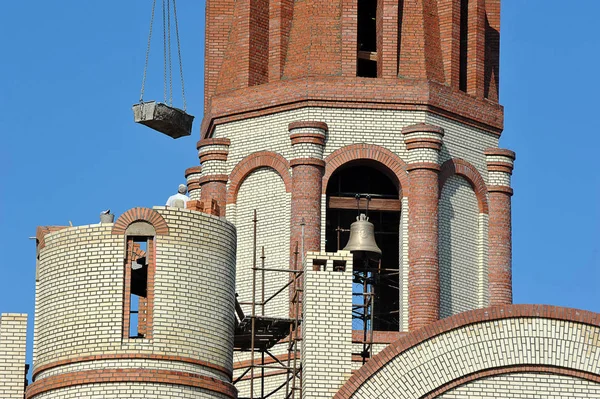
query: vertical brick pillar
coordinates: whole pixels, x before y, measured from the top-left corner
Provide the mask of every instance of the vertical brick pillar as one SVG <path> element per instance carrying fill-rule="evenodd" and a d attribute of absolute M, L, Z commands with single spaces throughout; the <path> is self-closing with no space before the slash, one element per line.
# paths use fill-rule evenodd
<path fill-rule="evenodd" d="M 511 186 L 511 178 L 515 157 L 515 152 L 509 150 L 492 148 L 484 151 L 487 158 L 488 178 L 489 213 L 488 254 L 488 270 L 490 306 L 512 304 L 512 278 L 511 197 L 513 193 Z"/>
<path fill-rule="evenodd" d="M 402 132 L 408 152 L 408 167 L 410 182 L 409 205 L 409 225 L 408 229 L 409 249 L 408 296 L 409 330 L 415 330 L 425 326 L 439 319 L 440 286 L 439 277 L 438 236 L 438 176 L 440 168 L 439 159 L 439 152 L 442 145 L 443 129 L 439 127 L 425 124 L 417 124 L 403 128 Z"/>
<path fill-rule="evenodd" d="M 198 183 L 200 187 L 200 200 L 209 210 L 214 199 L 216 202 L 221 216 L 225 216 L 226 198 L 226 186 L 228 179 L 226 172 L 226 164 L 230 140 L 225 138 L 213 138 L 200 140 L 197 145 L 199 157 L 202 169 Z"/>
<path fill-rule="evenodd" d="M 201 174 L 202 170 L 202 166 L 194 166 L 196 167 L 191 167 L 185 170 L 185 176 L 188 188 L 188 194 L 191 200 L 200 200 L 200 186 L 199 181 Z"/>
<path fill-rule="evenodd" d="M 304 219 L 304 251 L 319 251 L 321 239 L 321 204 L 322 180 L 325 163 L 323 159 L 323 154 L 326 135 L 328 128 L 327 124 L 322 122 L 300 121 L 289 124 L 289 130 L 293 153 L 290 163 L 292 170 L 291 226 L 291 266 L 294 267 L 294 258 L 293 254 L 297 241 L 300 249 L 301 243 L 301 224 Z M 301 259 L 299 259 L 299 267 L 301 267 Z"/>

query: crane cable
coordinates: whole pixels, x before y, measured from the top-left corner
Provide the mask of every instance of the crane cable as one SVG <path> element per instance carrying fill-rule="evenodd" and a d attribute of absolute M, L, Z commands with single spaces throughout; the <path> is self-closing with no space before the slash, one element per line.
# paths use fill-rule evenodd
<path fill-rule="evenodd" d="M 163 90 L 164 102 L 172 106 L 173 96 L 172 73 L 171 30 L 171 1 L 173 4 L 173 17 L 175 25 L 175 30 L 177 45 L 177 50 L 181 83 L 183 106 L 183 110 L 186 111 L 187 105 L 185 95 L 185 88 L 183 70 L 183 63 L 181 53 L 181 48 L 178 21 L 177 15 L 176 0 L 167 0 L 162 0 L 163 28 L 163 57 L 164 79 L 164 85 Z M 156 0 L 153 0 L 148 42 L 146 53 L 145 63 L 140 98 L 140 103 L 143 103 L 143 99 L 148 68 L 151 43 L 156 6 Z"/>

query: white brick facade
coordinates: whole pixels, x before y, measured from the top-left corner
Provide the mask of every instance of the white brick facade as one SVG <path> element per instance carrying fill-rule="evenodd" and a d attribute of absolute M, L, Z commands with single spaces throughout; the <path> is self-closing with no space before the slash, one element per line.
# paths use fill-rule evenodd
<path fill-rule="evenodd" d="M 465 399 L 469 398 L 488 399 L 494 398 L 529 399 L 559 399 L 568 398 L 595 399 L 600 398 L 600 384 L 585 380 L 568 376 L 536 373 L 526 374 L 513 373 L 505 375 L 491 377 L 475 381 L 458 387 L 439 396 L 440 399 Z"/>
<path fill-rule="evenodd" d="M 199 375 L 226 382 L 232 369 L 236 234 L 234 226 L 222 219 L 195 211 L 164 207 L 154 207 L 168 225 L 168 234 L 157 234 L 154 238 L 156 250 L 153 315 L 150 338 L 123 338 L 123 319 L 125 235 L 113 233 L 113 223 L 66 228 L 45 236 L 45 246 L 40 252 L 40 277 L 37 294 L 35 369 L 43 369 L 35 379 L 43 384 L 45 378 L 61 377 L 70 373 L 119 369 L 142 370 L 158 370 Z M 45 398 L 96 397 L 142 397 L 155 398 L 174 397 L 193 398 L 226 396 L 182 385 L 158 385 L 133 383 L 91 384 L 52 390 L 36 396 Z M 134 355 L 139 358 L 127 359 L 125 355 Z M 98 355 L 99 359 L 85 358 Z M 54 364 L 57 360 L 66 364 Z M 195 359 L 190 361 L 172 359 Z"/>
<path fill-rule="evenodd" d="M 4 399 L 23 399 L 25 384 L 25 374 L 27 315 L 23 314 L 5 314 L 0 315 L 0 397 Z"/>

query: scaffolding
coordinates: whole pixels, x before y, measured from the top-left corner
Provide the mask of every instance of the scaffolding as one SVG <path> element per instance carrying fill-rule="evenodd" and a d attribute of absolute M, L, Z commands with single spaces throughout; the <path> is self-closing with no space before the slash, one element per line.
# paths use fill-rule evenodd
<path fill-rule="evenodd" d="M 250 374 L 250 391 L 248 397 L 239 397 L 239 399 L 267 399 L 285 389 L 285 399 L 301 398 L 302 380 L 302 367 L 299 358 L 298 342 L 301 340 L 299 328 L 301 323 L 302 279 L 303 269 L 298 263 L 299 257 L 298 242 L 295 246 L 293 269 L 286 268 L 278 269 L 265 267 L 265 259 L 264 246 L 262 247 L 260 268 L 258 264 L 257 251 L 257 213 L 254 209 L 253 227 L 252 302 L 239 302 L 236 296 L 236 325 L 234 337 L 234 351 L 250 352 L 250 365 L 234 380 L 233 385 L 237 384 Z M 278 318 L 265 316 L 265 306 L 291 286 L 292 292 L 289 296 L 290 308 L 290 318 Z M 267 298 L 265 294 L 265 275 L 267 273 L 287 273 L 289 277 L 287 283 Z M 286 377 L 285 382 L 266 393 L 265 388 L 266 370 L 283 371 Z M 277 344 L 287 337 L 287 362 L 285 364 L 270 350 Z M 242 305 L 250 306 L 252 313 L 248 316 L 243 313 Z M 257 301 L 257 282 L 260 273 L 260 299 Z M 260 383 L 260 395 L 255 395 L 255 382 Z M 267 365 L 265 355 L 272 360 L 273 365 Z M 304 223 L 302 223 L 302 249 L 304 237 Z"/>

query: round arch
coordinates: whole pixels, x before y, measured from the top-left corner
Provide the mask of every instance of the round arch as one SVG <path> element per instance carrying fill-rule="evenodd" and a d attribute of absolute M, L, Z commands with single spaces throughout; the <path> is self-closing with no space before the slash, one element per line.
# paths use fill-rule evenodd
<path fill-rule="evenodd" d="M 227 204 L 236 204 L 240 187 L 244 180 L 249 176 L 251 172 L 259 168 L 266 167 L 273 169 L 283 180 L 285 187 L 287 193 L 292 192 L 292 178 L 289 171 L 290 167 L 289 162 L 281 155 L 277 153 L 269 151 L 261 151 L 249 155 L 242 159 L 234 168 L 229 176 L 229 186 L 227 192 Z"/>
<path fill-rule="evenodd" d="M 146 222 L 153 226 L 157 235 L 169 235 L 169 227 L 164 219 L 159 213 L 152 209 L 139 207 L 137 208 L 133 208 L 127 211 L 120 216 L 115 223 L 112 230 L 112 234 L 125 234 L 128 226 L 135 222 L 141 221 Z"/>
<path fill-rule="evenodd" d="M 505 305 L 466 312 L 444 319 L 408 334 L 391 344 L 353 374 L 333 398 L 338 399 L 381 397 L 378 393 L 389 392 L 388 397 L 407 399 L 411 398 L 434 398 L 452 388 L 492 375 L 516 373 L 541 372 L 576 377 L 600 383 L 600 373 L 588 359 L 600 357 L 600 344 L 591 337 L 600 335 L 600 314 L 574 309 L 542 305 Z M 575 343 L 580 349 L 573 352 Z"/>
<path fill-rule="evenodd" d="M 401 198 L 408 196 L 409 189 L 410 185 L 406 168 L 406 164 L 398 155 L 383 147 L 377 145 L 361 143 L 362 144 L 354 144 L 343 147 L 330 154 L 325 160 L 326 164 L 323 178 L 322 193 L 326 193 L 328 183 L 330 178 L 337 169 L 343 165 L 350 162 L 360 160 L 371 160 L 386 166 L 394 175 L 398 181 L 399 186 L 398 190 Z"/>
<path fill-rule="evenodd" d="M 480 213 L 489 214 L 489 209 L 487 195 L 487 187 L 481 175 L 473 165 L 463 159 L 455 158 L 446 161 L 442 164 L 439 176 L 439 195 L 441 196 L 443 187 L 449 178 L 455 175 L 465 178 L 474 191 L 477 199 Z"/>

